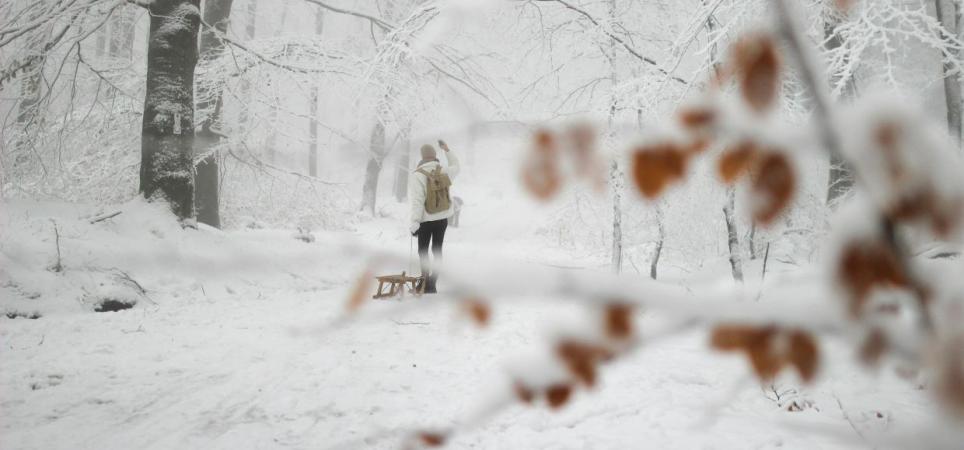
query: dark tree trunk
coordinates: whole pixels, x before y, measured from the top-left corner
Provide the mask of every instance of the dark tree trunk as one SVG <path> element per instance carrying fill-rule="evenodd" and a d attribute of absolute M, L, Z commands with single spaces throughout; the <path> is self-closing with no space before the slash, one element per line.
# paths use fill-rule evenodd
<path fill-rule="evenodd" d="M 735 191 L 731 188 L 727 190 L 727 199 L 723 209 L 727 232 L 727 238 L 729 254 L 729 260 L 733 279 L 739 282 L 743 282 L 742 262 L 742 258 L 735 221 Z"/>
<path fill-rule="evenodd" d="M 962 120 L 961 113 L 962 91 L 960 73 L 955 69 L 951 59 L 958 59 L 960 55 L 958 51 L 952 51 L 947 55 L 942 55 L 945 61 L 943 65 L 943 78 L 947 116 L 948 130 L 955 144 L 960 144 L 962 136 Z M 942 0 L 935 0 L 935 10 L 937 18 L 948 35 L 940 37 L 955 39 L 959 37 L 958 3 L 954 1 Z"/>
<path fill-rule="evenodd" d="M 398 202 L 404 202 L 407 198 L 408 177 L 410 170 L 410 156 L 411 152 L 410 139 L 410 127 L 405 130 L 398 149 L 395 171 L 395 176 L 393 192 L 395 197 Z"/>
<path fill-rule="evenodd" d="M 200 21 L 199 0 L 154 0 L 149 7 L 151 19 L 147 60 L 146 88 L 142 135 L 142 158 L 140 174 L 140 190 L 147 199 L 166 199 L 175 214 L 182 219 L 191 219 L 194 215 L 193 143 L 194 129 L 194 98 L 193 91 L 195 67 L 198 59 L 197 39 Z"/>
<path fill-rule="evenodd" d="M 219 88 L 217 92 L 199 92 L 205 100 L 197 105 L 199 112 L 207 112 L 197 131 L 195 146 L 195 158 L 202 158 L 197 164 L 195 176 L 197 217 L 198 221 L 213 227 L 220 228 L 219 203 L 219 173 L 218 158 L 214 149 L 220 142 L 220 136 L 211 128 L 220 125 L 223 97 Z M 206 24 L 213 26 L 215 30 L 205 29 L 200 36 L 200 56 L 207 63 L 214 63 L 224 52 L 224 43 L 217 34 L 227 32 L 233 0 L 206 0 L 204 4 L 203 19 Z"/>
<path fill-rule="evenodd" d="M 847 163 L 834 152 L 831 152 L 828 185 L 827 204 L 832 206 L 851 189 L 854 183 L 852 172 Z M 843 37 L 836 30 L 836 25 L 839 19 L 832 17 L 826 20 L 824 27 L 826 50 L 831 51 L 844 46 Z M 855 95 L 856 85 L 852 74 L 846 82 L 842 95 L 846 99 L 850 99 Z M 832 85 L 836 84 L 838 77 L 831 77 Z"/>
<path fill-rule="evenodd" d="M 309 96 L 309 100 L 310 104 L 309 109 L 310 124 L 309 129 L 309 154 L 308 163 L 309 175 L 313 177 L 317 177 L 318 161 L 318 148 L 319 144 L 318 139 L 318 113 L 319 91 L 317 85 L 312 85 Z M 324 25 L 324 16 L 322 8 L 317 8 L 315 14 L 315 32 L 317 36 L 322 36 Z"/>
<path fill-rule="evenodd" d="M 135 32 L 137 7 L 131 5 L 125 5 L 118 10 L 110 24 L 111 29 L 110 34 L 109 51 L 109 55 L 114 58 L 126 59 L 130 60 L 132 56 L 132 48 Z"/>
<path fill-rule="evenodd" d="M 45 59 L 44 48 L 49 32 L 49 27 L 42 26 L 28 34 L 30 50 L 36 55 L 29 56 L 28 63 L 24 68 L 20 80 L 19 102 L 17 106 L 17 126 L 21 134 L 16 140 L 14 146 L 19 150 L 25 148 L 31 140 L 28 136 L 30 129 L 37 126 L 37 119 L 43 117 L 38 114 L 39 104 L 41 97 L 42 75 Z M 30 16 L 29 20 L 34 20 L 38 18 L 45 8 L 39 5 Z M 39 3 L 44 3 L 50 0 L 45 0 Z"/>
<path fill-rule="evenodd" d="M 377 194 L 378 181 L 384 157 L 385 145 L 385 129 L 383 124 L 379 121 L 375 125 L 372 131 L 370 146 L 370 157 L 366 169 L 361 210 L 368 210 L 374 215 L 375 211 Z"/>

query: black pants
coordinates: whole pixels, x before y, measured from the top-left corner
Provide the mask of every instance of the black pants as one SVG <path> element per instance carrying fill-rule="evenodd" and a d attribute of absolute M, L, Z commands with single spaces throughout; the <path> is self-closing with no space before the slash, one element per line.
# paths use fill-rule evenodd
<path fill-rule="evenodd" d="M 417 232 L 418 242 L 418 252 L 420 260 L 421 272 L 422 276 L 430 276 L 432 273 L 428 253 L 430 242 L 435 263 L 440 265 L 442 257 L 442 248 L 446 229 L 448 225 L 448 219 L 441 220 L 422 222 Z"/>

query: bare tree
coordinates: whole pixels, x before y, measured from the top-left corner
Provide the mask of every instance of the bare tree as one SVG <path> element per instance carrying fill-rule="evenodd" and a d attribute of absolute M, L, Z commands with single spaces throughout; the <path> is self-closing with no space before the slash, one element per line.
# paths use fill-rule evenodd
<path fill-rule="evenodd" d="M 142 157 L 140 175 L 140 190 L 147 199 L 162 198 L 169 202 L 174 214 L 183 219 L 194 218 L 193 142 L 194 138 L 194 77 L 198 54 L 197 40 L 200 22 L 199 0 L 156 0 L 147 4 L 151 18 L 147 62 L 146 87 L 142 134 Z"/>
<path fill-rule="evenodd" d="M 381 121 L 376 121 L 371 133 L 369 161 L 366 166 L 366 171 L 362 199 L 361 210 L 367 210 L 374 215 L 375 211 L 377 195 L 378 180 L 385 154 L 385 127 Z"/>
<path fill-rule="evenodd" d="M 197 106 L 199 112 L 207 113 L 200 119 L 195 138 L 195 159 L 198 160 L 195 173 L 197 218 L 200 222 L 220 229 L 219 198 L 219 168 L 216 148 L 220 141 L 220 133 L 215 132 L 213 128 L 221 123 L 223 95 L 219 86 L 214 93 L 198 93 L 203 99 Z M 206 0 L 204 4 L 203 19 L 206 26 L 214 28 L 204 30 L 200 36 L 200 56 L 206 63 L 218 60 L 224 52 L 224 42 L 222 37 L 228 28 L 233 0 Z M 199 86 L 199 91 L 204 89 Z"/>
<path fill-rule="evenodd" d="M 948 50 L 948 54 L 943 55 L 943 67 L 942 76 L 944 85 L 946 110 L 948 130 L 955 143 L 960 144 L 962 137 L 962 120 L 961 111 L 962 105 L 961 76 L 960 71 L 955 67 L 954 60 L 959 60 L 960 56 L 959 49 Z M 960 5 L 958 1 L 948 0 L 934 0 L 936 16 L 942 27 L 943 39 L 957 39 L 960 34 L 959 12 Z"/>
<path fill-rule="evenodd" d="M 829 157 L 830 162 L 827 199 L 827 204 L 832 206 L 853 187 L 854 181 L 850 168 L 838 153 L 831 153 Z M 825 19 L 824 25 L 825 49 L 829 52 L 835 51 L 844 45 L 844 37 L 839 33 L 837 28 L 841 19 L 837 11 L 831 8 Z M 847 80 L 841 80 L 839 76 L 831 74 L 831 86 L 843 82 L 842 97 L 846 99 L 852 99 L 856 93 L 856 85 L 853 75 L 847 75 Z"/>
<path fill-rule="evenodd" d="M 623 184 L 618 158 L 614 158 L 611 164 L 610 173 L 610 180 L 613 212 L 612 229 L 612 237 L 611 264 L 615 273 L 620 273 L 622 268 L 623 250 L 622 217 L 621 201 Z M 610 103 L 608 121 L 610 143 L 615 139 L 615 119 L 618 103 L 615 88 L 618 83 L 616 37 L 610 35 L 608 45 L 609 74 L 612 92 Z M 608 5 L 609 20 L 616 22 L 616 0 L 609 0 Z"/>
<path fill-rule="evenodd" d="M 310 89 L 309 100 L 309 145 L 308 172 L 310 176 L 317 177 L 318 153 L 318 119 L 319 88 L 317 84 L 313 84 Z M 318 7 L 315 12 L 314 23 L 316 36 L 320 38 L 324 29 L 324 10 Z"/>
<path fill-rule="evenodd" d="M 410 171 L 409 167 L 411 155 L 411 146 L 410 142 L 411 124 L 407 124 L 401 136 L 397 151 L 397 158 L 395 168 L 395 176 L 393 193 L 398 202 L 404 202 L 407 197 L 408 176 Z"/>

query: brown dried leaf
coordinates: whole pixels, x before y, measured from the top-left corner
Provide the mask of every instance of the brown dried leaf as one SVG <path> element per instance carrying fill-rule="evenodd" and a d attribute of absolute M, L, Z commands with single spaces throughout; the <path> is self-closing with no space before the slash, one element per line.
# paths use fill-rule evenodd
<path fill-rule="evenodd" d="M 756 148 L 751 142 L 747 141 L 725 151 L 719 161 L 718 170 L 720 176 L 725 184 L 732 184 L 744 173 L 749 169 L 757 153 Z"/>
<path fill-rule="evenodd" d="M 711 346 L 717 350 L 726 351 L 741 350 L 747 347 L 758 335 L 758 331 L 755 327 L 740 325 L 720 325 L 713 329 L 711 336 Z"/>
<path fill-rule="evenodd" d="M 464 302 L 465 307 L 468 314 L 479 327 L 485 327 L 488 323 L 491 316 L 491 310 L 488 304 L 484 301 L 480 299 L 471 299 Z"/>
<path fill-rule="evenodd" d="M 745 352 L 755 373 L 763 380 L 770 380 L 777 374 L 784 364 L 785 360 L 782 356 L 775 353 L 772 347 L 772 341 L 777 332 L 776 328 L 771 326 L 758 327 L 739 325 L 721 325 L 714 329 L 711 338 L 711 344 L 714 348 L 725 351 L 741 351 Z"/>
<path fill-rule="evenodd" d="M 611 351 L 605 348 L 599 346 L 577 342 L 577 341 L 568 340 L 560 343 L 555 350 L 557 354 L 570 372 L 577 380 L 590 387 L 594 386 L 597 378 L 596 372 L 596 368 L 599 362 L 607 360 L 613 356 Z"/>
<path fill-rule="evenodd" d="M 687 160 L 687 153 L 675 144 L 665 143 L 637 149 L 632 162 L 632 173 L 634 182 L 641 193 L 648 198 L 655 198 L 665 189 L 667 185 L 681 178 L 685 171 Z"/>
<path fill-rule="evenodd" d="M 514 383 L 513 388 L 517 398 L 522 402 L 526 404 L 531 404 L 535 397 L 534 391 L 522 383 L 518 381 Z"/>
<path fill-rule="evenodd" d="M 735 69 L 743 96 L 749 106 L 757 112 L 764 112 L 774 104 L 780 87 L 780 59 L 776 46 L 772 37 L 765 34 L 752 34 L 744 37 L 734 45 L 733 50 Z"/>
<path fill-rule="evenodd" d="M 444 434 L 435 432 L 421 432 L 419 435 L 419 439 L 425 447 L 440 447 L 444 445 L 448 437 Z"/>
<path fill-rule="evenodd" d="M 776 329 L 771 327 L 767 327 L 762 329 L 758 329 L 749 343 L 745 350 L 749 358 L 751 365 L 759 378 L 764 381 L 772 380 L 783 366 L 786 360 L 782 355 L 776 353 L 772 344 L 773 339 L 776 334 Z"/>
<path fill-rule="evenodd" d="M 633 309 L 632 305 L 614 303 L 607 306 L 605 312 L 605 327 L 606 335 L 612 339 L 626 339 L 632 336 L 634 331 L 633 322 Z"/>
<path fill-rule="evenodd" d="M 350 296 L 347 305 L 348 312 L 353 312 L 360 308 L 369 297 L 368 292 L 370 292 L 374 283 L 374 273 L 370 270 L 365 270 L 357 280 L 354 288 Z"/>
<path fill-rule="evenodd" d="M 909 280 L 904 273 L 896 255 L 890 247 L 880 242 L 854 242 L 845 247 L 838 263 L 838 280 L 849 293 L 849 312 L 854 317 L 858 317 L 873 288 L 878 287 L 909 287 Z"/>
<path fill-rule="evenodd" d="M 546 397 L 550 407 L 553 409 L 561 408 L 568 400 L 572 392 L 572 386 L 568 384 L 556 384 L 549 387 L 546 391 Z"/>
<path fill-rule="evenodd" d="M 679 111 L 679 119 L 682 126 L 686 129 L 691 131 L 700 132 L 704 131 L 713 124 L 716 118 L 716 111 L 705 107 L 694 107 Z"/>
<path fill-rule="evenodd" d="M 534 148 L 537 154 L 548 156 L 553 156 L 557 149 L 556 137 L 549 131 L 544 129 L 540 129 L 535 132 L 534 139 Z"/>
<path fill-rule="evenodd" d="M 752 190 L 758 198 L 759 202 L 754 212 L 754 220 L 761 225 L 767 225 L 773 222 L 791 202 L 795 189 L 795 175 L 787 157 L 779 153 L 770 153 L 758 158 Z"/>
<path fill-rule="evenodd" d="M 802 379 L 806 382 L 812 381 L 816 373 L 819 360 L 818 353 L 818 347 L 814 339 L 809 333 L 801 331 L 795 331 L 790 334 L 789 360 L 797 369 L 800 374 Z"/>

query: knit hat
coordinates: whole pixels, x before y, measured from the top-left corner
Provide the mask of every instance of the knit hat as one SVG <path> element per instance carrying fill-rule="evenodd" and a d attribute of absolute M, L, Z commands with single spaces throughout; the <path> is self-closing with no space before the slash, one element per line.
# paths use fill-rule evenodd
<path fill-rule="evenodd" d="M 421 146 L 420 150 L 422 159 L 424 160 L 428 160 L 436 158 L 436 151 L 434 147 L 430 144 L 426 144 Z"/>

